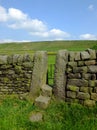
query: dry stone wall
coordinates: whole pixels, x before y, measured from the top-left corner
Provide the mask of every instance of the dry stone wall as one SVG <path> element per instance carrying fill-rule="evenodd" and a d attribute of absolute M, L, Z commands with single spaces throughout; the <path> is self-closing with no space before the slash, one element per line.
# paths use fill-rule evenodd
<path fill-rule="evenodd" d="M 25 54 L 23 55 L 17 55 L 19 54 L 13 55 L 0 55 L 0 95 L 5 94 L 23 94 L 29 92 L 31 97 L 34 97 L 39 91 L 43 84 L 46 84 L 47 65 L 47 56 L 46 52 L 42 51 L 39 51 L 32 55 Z"/>
<path fill-rule="evenodd" d="M 68 102 L 76 102 L 89 106 L 94 106 L 97 100 L 97 59 L 96 52 L 95 50 L 87 49 L 86 51 L 78 52 L 72 52 L 64 50 L 58 52 L 56 60 L 55 71 L 55 77 L 54 82 L 55 80 L 54 87 L 54 93 L 57 98 L 62 99 Z"/>
<path fill-rule="evenodd" d="M 33 67 L 33 57 L 32 57 L 28 55 L 12 55 L 8 56 L 6 55 L 2 56 L 1 54 L 0 59 L 0 94 L 6 94 L 19 93 L 17 94 L 22 93 L 24 93 L 29 91 L 31 82 L 31 79 Z"/>

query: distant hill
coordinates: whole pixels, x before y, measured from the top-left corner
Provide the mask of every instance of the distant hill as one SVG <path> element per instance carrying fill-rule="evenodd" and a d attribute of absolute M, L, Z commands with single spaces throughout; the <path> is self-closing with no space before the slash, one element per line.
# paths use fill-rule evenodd
<path fill-rule="evenodd" d="M 86 49 L 89 48 L 97 49 L 97 40 L 94 41 L 94 40 L 85 41 L 81 40 L 72 41 L 72 40 L 70 41 L 50 41 L 36 42 L 20 43 L 6 43 L 0 44 L 0 54 L 7 54 L 20 53 L 18 54 L 22 53 L 20 54 L 25 53 L 31 53 L 36 51 L 43 50 L 50 52 L 57 52 L 59 50 L 66 49 L 72 51 L 81 51 Z"/>

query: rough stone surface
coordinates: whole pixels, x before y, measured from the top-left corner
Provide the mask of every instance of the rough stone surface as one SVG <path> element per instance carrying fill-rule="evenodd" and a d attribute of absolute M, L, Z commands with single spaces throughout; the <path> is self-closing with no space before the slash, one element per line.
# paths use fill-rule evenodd
<path fill-rule="evenodd" d="M 67 90 L 74 91 L 74 92 L 78 92 L 79 91 L 79 87 L 71 85 L 67 85 Z"/>
<path fill-rule="evenodd" d="M 85 100 L 84 103 L 84 105 L 88 107 L 92 107 L 96 105 L 94 100 Z"/>
<path fill-rule="evenodd" d="M 32 75 L 32 79 L 30 91 L 30 96 L 34 97 L 33 98 L 38 96 L 40 92 L 40 89 L 46 82 L 47 66 L 47 53 L 43 51 L 39 51 L 35 53 L 34 62 L 33 71 Z"/>
<path fill-rule="evenodd" d="M 88 66 L 88 72 L 93 73 L 97 73 L 97 65 L 90 65 L 92 66 Z"/>
<path fill-rule="evenodd" d="M 48 85 L 43 85 L 41 88 L 41 95 L 44 96 L 51 97 L 52 95 L 52 88 Z"/>
<path fill-rule="evenodd" d="M 85 51 L 81 52 L 81 59 L 84 60 L 91 58 L 90 57 L 89 53 Z"/>
<path fill-rule="evenodd" d="M 67 97 L 70 98 L 76 98 L 76 92 L 71 91 L 67 91 Z"/>
<path fill-rule="evenodd" d="M 75 52 L 75 61 L 80 61 L 81 60 L 81 56 L 80 52 Z"/>
<path fill-rule="evenodd" d="M 43 114 L 39 112 L 32 112 L 29 117 L 29 120 L 32 122 L 41 122 L 43 119 Z"/>
<path fill-rule="evenodd" d="M 89 93 L 79 92 L 78 91 L 77 98 L 80 99 L 90 99 L 90 97 Z"/>
<path fill-rule="evenodd" d="M 96 59 L 96 51 L 91 49 L 86 50 L 88 51 L 90 55 L 90 59 Z"/>
<path fill-rule="evenodd" d="M 91 93 L 91 99 L 94 99 L 92 100 L 97 101 L 97 93 Z"/>
<path fill-rule="evenodd" d="M 56 58 L 55 72 L 54 79 L 55 84 L 54 85 L 54 94 L 57 98 L 64 99 L 65 99 L 65 87 L 63 87 L 67 84 L 66 83 L 67 76 L 65 75 L 66 71 L 66 67 L 68 59 L 68 51 L 66 50 L 61 50 L 63 51 L 59 51 Z"/>
<path fill-rule="evenodd" d="M 47 108 L 50 102 L 51 97 L 48 97 L 42 96 L 41 95 L 35 99 L 35 105 L 40 108 L 45 109 Z"/>
<path fill-rule="evenodd" d="M 72 85 L 80 87 L 85 86 L 87 87 L 88 85 L 88 81 L 83 79 L 69 79 L 68 82 L 69 85 Z"/>

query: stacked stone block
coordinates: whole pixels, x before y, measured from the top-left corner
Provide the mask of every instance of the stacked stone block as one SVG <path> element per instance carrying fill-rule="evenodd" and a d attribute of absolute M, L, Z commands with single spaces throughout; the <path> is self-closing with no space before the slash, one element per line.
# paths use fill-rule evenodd
<path fill-rule="evenodd" d="M 65 101 L 70 102 L 76 102 L 89 106 L 95 105 L 95 104 L 97 100 L 97 62 L 96 51 L 91 49 L 87 49 L 86 51 L 78 52 L 68 52 L 67 58 L 65 55 L 63 59 L 64 59 L 69 59 L 65 61 L 66 63 L 67 64 L 63 67 L 65 68 L 64 72 L 65 78 L 63 79 L 67 82 L 66 83 L 64 86 L 65 93 L 64 96 Z M 58 86 L 59 78 L 57 78 L 57 82 L 55 78 L 54 92 L 55 96 L 60 98 L 62 100 L 61 95 L 59 90 L 58 95 L 55 90 L 61 89 L 61 86 Z M 63 91 L 63 87 L 62 85 L 62 89 Z M 58 59 L 55 60 L 58 61 Z M 56 67 L 58 65 L 57 63 Z M 59 67 L 60 69 L 60 66 Z M 56 73 L 56 70 L 55 71 Z"/>
<path fill-rule="evenodd" d="M 20 94 L 24 93 L 29 92 L 30 86 L 31 84 L 31 80 L 33 68 L 33 56 L 31 56 L 26 54 L 24 55 L 8 55 L 10 56 L 4 55 L 0 55 L 0 94 L 14 94 L 12 93 Z"/>

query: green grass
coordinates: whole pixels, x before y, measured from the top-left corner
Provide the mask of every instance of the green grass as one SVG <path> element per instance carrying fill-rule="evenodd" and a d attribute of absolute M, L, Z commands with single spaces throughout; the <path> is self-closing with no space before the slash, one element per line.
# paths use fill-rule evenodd
<path fill-rule="evenodd" d="M 50 52 L 57 52 L 59 50 L 64 49 L 75 51 L 80 51 L 84 50 L 88 48 L 92 48 L 96 46 L 97 46 L 97 41 L 82 41 L 78 40 L 80 41 L 51 41 L 37 42 L 21 43 L 12 43 L 4 44 L 0 44 L 0 54 L 12 54 L 17 53 L 19 54 L 30 53 L 30 54 L 36 51 L 43 50 Z"/>
<path fill-rule="evenodd" d="M 96 130 L 97 128 L 97 106 L 96 106 L 93 108 L 89 108 L 81 106 L 82 105 L 74 104 L 68 105 L 67 103 L 63 102 L 59 102 L 55 100 L 51 102 L 51 103 L 47 109 L 43 111 L 44 110 L 40 110 L 26 100 L 19 100 L 18 98 L 14 97 L 15 98 L 8 97 L 0 101 L 0 130 Z M 29 121 L 29 114 L 33 111 L 41 111 L 44 113 L 44 117 L 42 122 L 35 122 L 33 123 Z"/>

